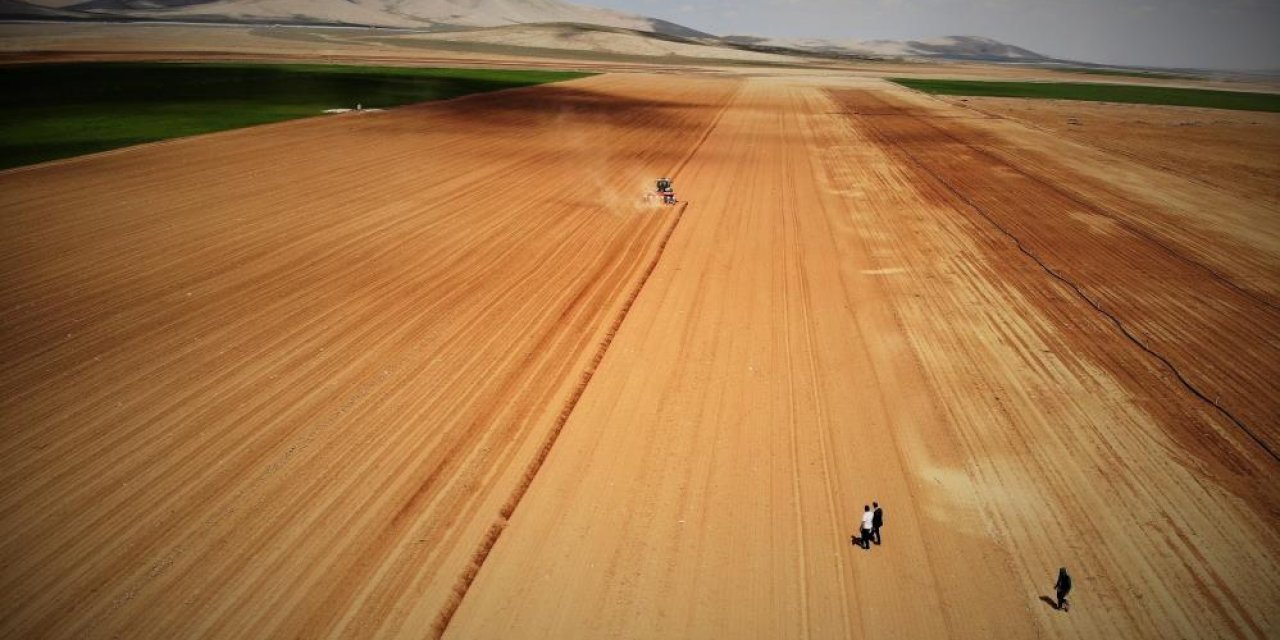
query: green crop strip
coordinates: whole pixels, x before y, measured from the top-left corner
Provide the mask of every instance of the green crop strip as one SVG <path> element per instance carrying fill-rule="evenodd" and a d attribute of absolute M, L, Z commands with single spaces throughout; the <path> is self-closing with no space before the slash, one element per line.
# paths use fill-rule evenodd
<path fill-rule="evenodd" d="M 292 64 L 85 63 L 0 66 L 0 168 L 7 168 L 160 140 L 319 115 L 327 108 L 382 108 L 578 78 L 592 74 L 548 71 L 449 69 Z"/>
<path fill-rule="evenodd" d="M 1280 94 L 1256 93 L 1136 85 L 1034 82 L 1001 82 L 892 78 L 894 82 L 906 87 L 933 94 L 982 97 L 1013 97 L 1184 106 L 1253 111 L 1280 112 Z"/>

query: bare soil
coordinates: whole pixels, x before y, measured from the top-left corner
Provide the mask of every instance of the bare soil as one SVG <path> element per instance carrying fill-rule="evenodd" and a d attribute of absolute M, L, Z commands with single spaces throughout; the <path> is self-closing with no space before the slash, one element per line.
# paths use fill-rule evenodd
<path fill-rule="evenodd" d="M 1128 158 L 1138 163 L 1205 183 L 1233 193 L 1255 195 L 1280 204 L 1280 114 L 1180 107 L 1001 98 L 947 98 L 952 102 L 987 114 L 1012 119 Z"/>
<path fill-rule="evenodd" d="M 1274 201 L 1234 188 L 1213 162 L 1195 176 L 1161 166 L 1156 138 L 1120 150 L 1034 122 L 923 96 L 876 79 L 760 70 L 735 77 L 617 74 L 375 113 L 352 113 L 190 138 L 1 172 L 0 371 L 0 636 L 55 637 L 301 636 L 502 638 L 629 637 L 1273 637 L 1280 633 L 1280 459 L 1280 222 Z M 849 544 L 864 504 L 885 506 L 884 544 L 865 551 Z M 672 175 L 685 207 L 646 207 L 642 194 L 658 174 Z M 1047 605 L 1058 566 L 1076 577 L 1070 614 Z"/>

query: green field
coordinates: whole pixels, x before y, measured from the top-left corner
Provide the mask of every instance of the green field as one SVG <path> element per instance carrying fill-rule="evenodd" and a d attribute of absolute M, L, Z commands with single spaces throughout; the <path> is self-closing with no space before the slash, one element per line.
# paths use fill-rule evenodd
<path fill-rule="evenodd" d="M 85 64 L 0 65 L 0 169 L 13 167 L 165 139 L 319 115 L 327 108 L 380 108 L 576 78 L 591 74 L 565 72 L 465 69 L 438 69 L 288 64 L 90 63 Z"/>
<path fill-rule="evenodd" d="M 972 81 L 893 78 L 894 83 L 932 94 L 968 96 L 1036 98 L 1201 107 L 1238 110 L 1280 112 L 1280 94 L 1255 93 L 1132 85 L 1072 83 Z"/>
<path fill-rule="evenodd" d="M 1065 72 L 1082 74 L 1160 79 L 1173 80 L 1196 79 L 1193 75 L 1149 71 L 1078 67 L 1062 67 L 1054 70 Z"/>

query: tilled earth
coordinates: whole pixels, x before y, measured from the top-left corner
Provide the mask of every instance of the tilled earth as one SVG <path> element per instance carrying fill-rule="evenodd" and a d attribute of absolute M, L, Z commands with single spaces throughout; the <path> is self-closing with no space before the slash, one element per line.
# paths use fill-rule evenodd
<path fill-rule="evenodd" d="M 871 79 L 609 75 L 377 113 L 355 113 L 178 140 L 0 173 L 0 209 L 7 225 L 0 254 L 0 429 L 0 635 L 19 637 L 329 636 L 566 637 L 1272 637 L 1280 632 L 1280 310 L 1280 228 L 1274 203 L 1117 151 Z M 884 544 L 865 551 L 849 544 L 865 503 L 885 506 Z M 683 206 L 660 207 L 642 197 L 659 174 L 674 176 Z M 1047 604 L 1060 565 L 1076 577 L 1070 614 Z"/>

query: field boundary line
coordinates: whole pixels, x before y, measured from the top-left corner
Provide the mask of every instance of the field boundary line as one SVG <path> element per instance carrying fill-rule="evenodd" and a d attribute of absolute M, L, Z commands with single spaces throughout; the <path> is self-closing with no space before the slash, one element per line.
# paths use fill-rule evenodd
<path fill-rule="evenodd" d="M 674 217 L 658 244 L 653 256 L 623 303 L 572 393 L 559 414 L 546 439 L 530 463 L 524 476 L 500 511 L 499 516 L 482 539 L 470 562 L 453 587 L 453 593 L 437 616 L 431 630 L 435 639 L 443 636 L 487 558 L 505 530 L 511 516 L 524 498 L 598 369 L 614 339 L 659 263 L 688 206 L 689 202 L 682 202 L 675 211 Z M 692 148 L 669 175 L 676 176 L 688 163 L 718 126 L 724 114 L 740 92 L 740 87 L 734 91 Z"/>

